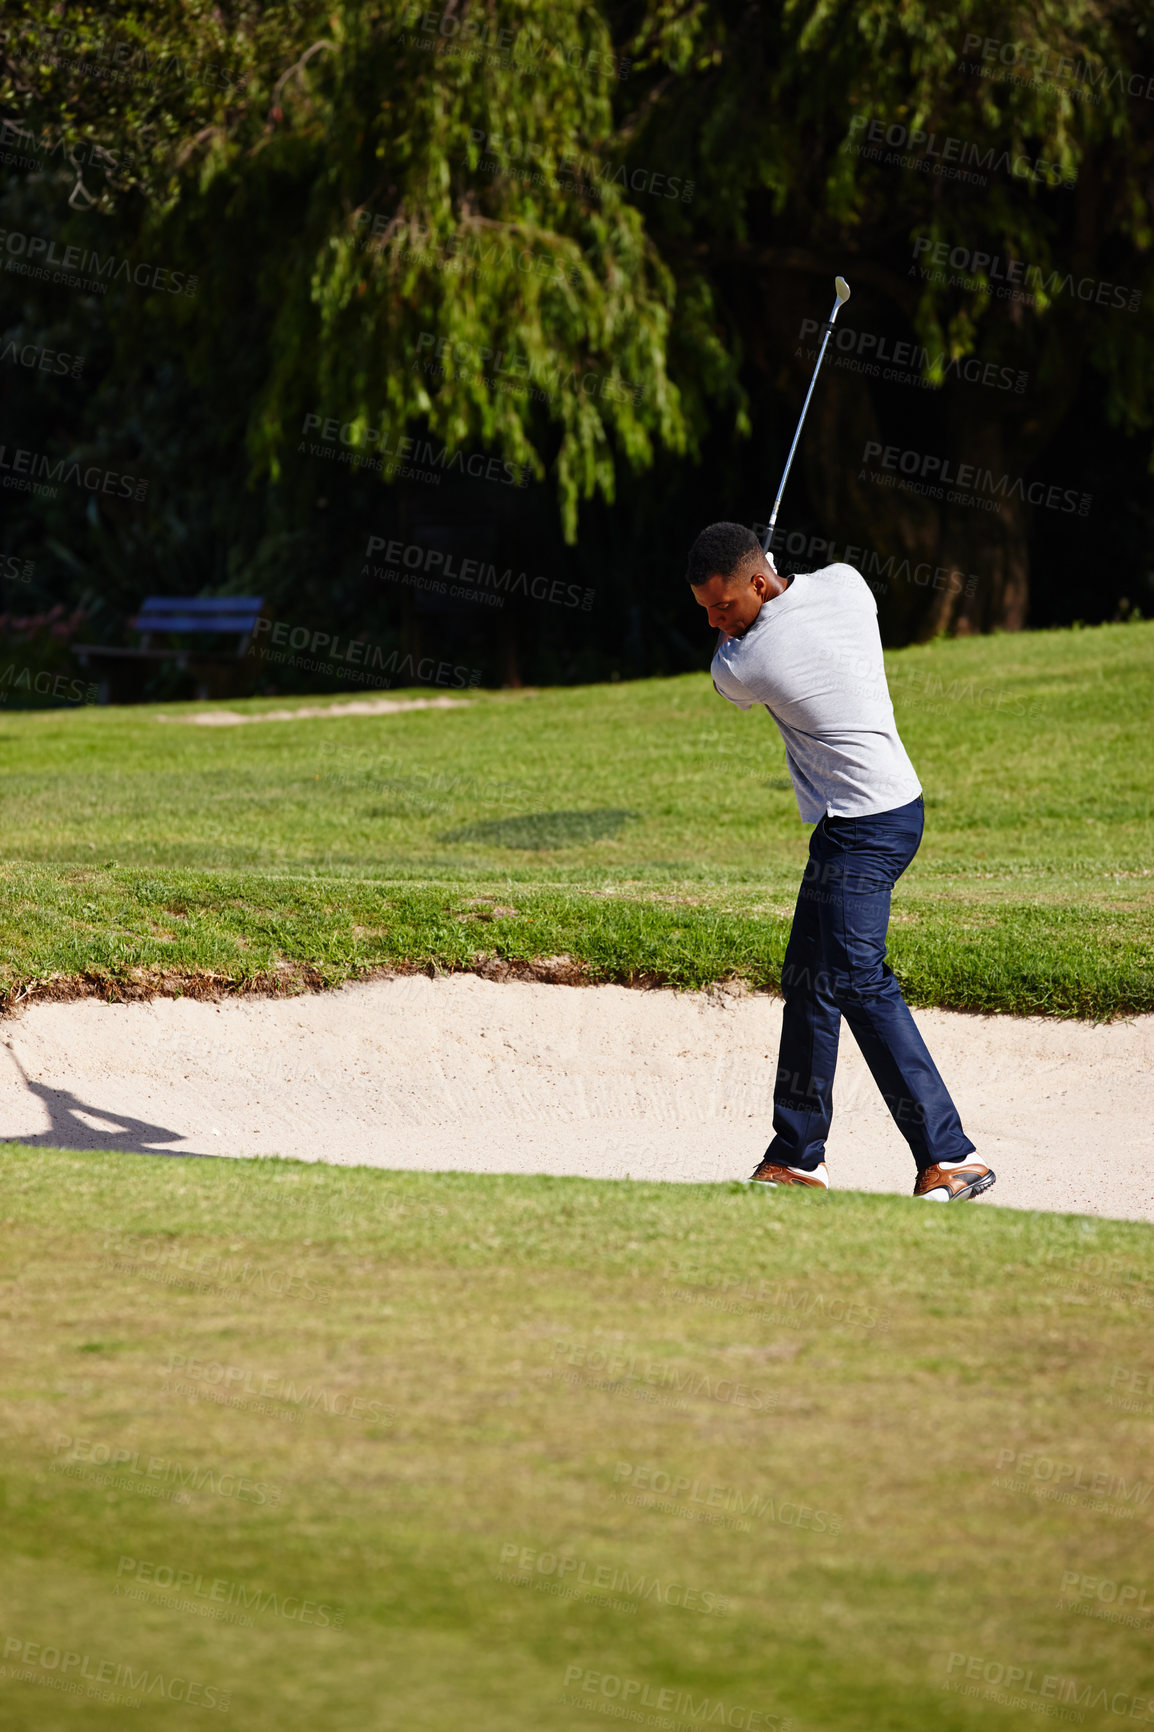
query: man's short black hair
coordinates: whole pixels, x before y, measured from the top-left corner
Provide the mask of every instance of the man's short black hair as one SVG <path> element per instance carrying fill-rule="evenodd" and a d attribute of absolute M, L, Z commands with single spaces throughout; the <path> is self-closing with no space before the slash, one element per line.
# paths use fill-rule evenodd
<path fill-rule="evenodd" d="M 740 524 L 731 522 L 719 522 L 709 526 L 698 535 L 689 553 L 687 576 L 689 584 L 694 587 L 703 586 L 714 574 L 727 578 L 733 576 L 752 554 L 762 553 L 761 543 L 751 530 Z"/>

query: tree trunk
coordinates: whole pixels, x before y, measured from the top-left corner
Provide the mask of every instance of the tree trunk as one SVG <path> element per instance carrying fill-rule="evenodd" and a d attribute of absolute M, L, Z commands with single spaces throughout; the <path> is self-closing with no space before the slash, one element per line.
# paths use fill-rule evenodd
<path fill-rule="evenodd" d="M 1025 481 L 1020 472 L 1028 458 L 1018 429 L 995 417 L 998 405 L 975 404 L 960 387 L 952 406 L 950 448 L 959 455 L 950 462 L 971 464 L 983 480 L 970 489 L 954 488 L 984 502 L 977 507 L 947 502 L 942 507 L 938 563 L 949 575 L 933 595 L 918 637 L 923 641 L 949 629 L 960 635 L 997 630 L 1016 631 L 1026 627 L 1029 601 L 1028 509 L 1021 496 Z M 994 488 L 1005 478 L 1005 492 L 993 492 L 988 476 Z M 1014 497 L 1009 493 L 1016 483 L 1020 483 Z"/>

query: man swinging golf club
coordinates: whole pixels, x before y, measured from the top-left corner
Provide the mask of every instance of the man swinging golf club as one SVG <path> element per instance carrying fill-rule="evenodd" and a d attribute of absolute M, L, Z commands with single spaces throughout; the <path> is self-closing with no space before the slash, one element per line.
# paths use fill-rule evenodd
<path fill-rule="evenodd" d="M 697 600 L 721 634 L 711 667 L 715 689 L 741 710 L 764 704 L 781 732 L 802 821 L 815 823 L 782 972 L 783 1021 L 774 1096 L 773 1139 L 751 1181 L 762 1184 L 829 1187 L 825 1154 L 841 1020 L 846 1020 L 918 1167 L 914 1196 L 940 1200 L 970 1199 L 994 1185 L 995 1173 L 973 1157 L 975 1150 L 885 958 L 891 891 L 920 845 L 925 817 L 921 786 L 896 729 L 885 673 L 875 597 L 860 573 L 846 563 L 783 579 L 767 555 L 773 526 L 801 427 L 800 421 L 763 545 L 741 524 L 722 522 L 701 531 L 689 554 L 688 579 Z M 840 277 L 834 315 L 850 292 Z"/>

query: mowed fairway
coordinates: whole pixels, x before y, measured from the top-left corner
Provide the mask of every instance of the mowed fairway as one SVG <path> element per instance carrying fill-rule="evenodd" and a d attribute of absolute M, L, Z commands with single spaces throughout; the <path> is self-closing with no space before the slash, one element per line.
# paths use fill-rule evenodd
<path fill-rule="evenodd" d="M 979 1732 L 1048 1717 L 1097 1729 L 1151 1717 L 1154 1227 L 866 1194 L 754 1193 L 744 1187 L 401 1172 L 288 1161 L 74 1153 L 2 1146 L 5 1440 L 1 1711 L 14 1732 L 215 1724 L 272 1732 L 577 1730 L 607 1722 L 763 1732 Z M 464 967 L 565 956 L 594 978 L 699 984 L 733 974 L 774 985 L 806 844 L 768 718 L 733 713 L 699 677 L 588 690 L 470 695 L 465 708 L 195 726 L 192 708 L 5 716 L 5 995 L 321 985 L 384 965 Z M 899 720 L 930 798 L 927 844 L 896 898 L 892 955 L 919 1002 L 1101 1016 L 1154 1005 L 1149 939 L 1151 627 L 1129 627 L 906 650 L 889 658 Z"/>
<path fill-rule="evenodd" d="M 463 708 L 200 726 L 186 721 L 204 705 L 3 714 L 0 724 L 5 819 L 0 987 L 8 1000 L 53 976 L 84 976 L 115 991 L 206 972 L 221 983 L 332 982 L 381 965 L 468 967 L 476 960 L 569 956 L 593 978 L 696 986 L 739 973 L 759 987 L 776 984 L 806 845 L 776 729 L 762 711 L 740 715 L 717 697 L 706 674 L 666 680 L 539 692 L 465 693 Z M 1154 1008 L 1150 915 L 1154 893 L 1154 624 L 938 642 L 887 655 L 898 723 L 927 793 L 927 837 L 896 898 L 890 955 L 912 1002 L 956 1008 L 1103 1016 Z M 286 706 L 282 699 L 236 705 L 249 719 Z M 319 712 L 347 699 L 316 699 Z"/>
<path fill-rule="evenodd" d="M 14 1731 L 224 1724 L 265 1732 L 585 1728 L 626 1709 L 646 1725 L 863 1732 L 1022 1726 L 1027 1707 L 1092 1728 L 1113 1726 L 1154 1693 L 1150 1327 L 1154 1233 L 1148 1226 L 983 1208 L 941 1210 L 909 1199 L 562 1180 L 409 1175 L 286 1164 L 9 1150 L 0 1154 L 6 1211 L 3 1723 Z"/>

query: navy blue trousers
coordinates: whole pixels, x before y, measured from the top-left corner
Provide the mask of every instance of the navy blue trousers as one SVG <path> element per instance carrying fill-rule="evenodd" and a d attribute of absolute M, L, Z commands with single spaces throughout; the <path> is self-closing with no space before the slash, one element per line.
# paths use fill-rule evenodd
<path fill-rule="evenodd" d="M 879 1089 L 920 1170 L 943 1160 L 957 1160 L 974 1152 L 952 1100 L 922 1038 L 885 957 L 892 887 L 918 851 L 924 827 L 924 805 L 921 797 L 900 808 L 859 818 L 824 818 L 814 829 L 783 968 L 784 1015 L 774 1098 L 774 1137 L 766 1153 L 769 1160 L 811 1170 L 823 1160 L 832 1114 L 832 1092 L 842 1018 L 847 1022 Z"/>

